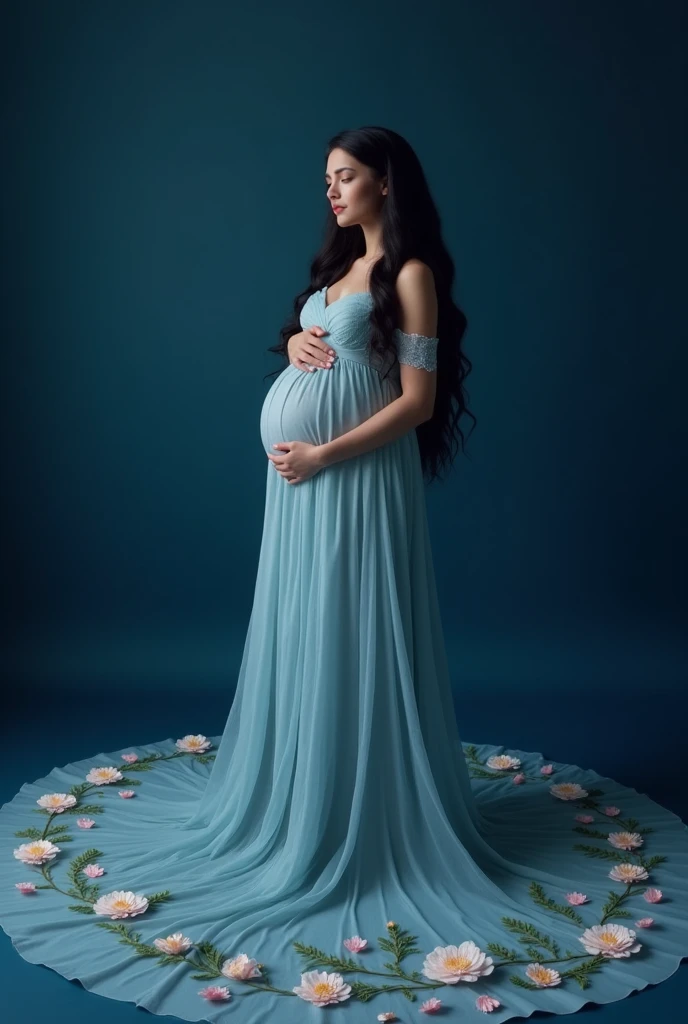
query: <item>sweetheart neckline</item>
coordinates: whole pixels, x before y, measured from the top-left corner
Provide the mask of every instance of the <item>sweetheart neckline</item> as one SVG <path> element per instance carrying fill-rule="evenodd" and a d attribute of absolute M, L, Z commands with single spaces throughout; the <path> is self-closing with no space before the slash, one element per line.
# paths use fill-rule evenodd
<path fill-rule="evenodd" d="M 327 290 L 329 286 L 325 285 L 320 291 L 323 299 L 323 305 L 325 310 L 328 310 L 337 303 L 349 298 L 362 295 L 370 296 L 371 294 L 370 290 L 357 291 L 343 295 L 329 303 L 327 301 Z"/>

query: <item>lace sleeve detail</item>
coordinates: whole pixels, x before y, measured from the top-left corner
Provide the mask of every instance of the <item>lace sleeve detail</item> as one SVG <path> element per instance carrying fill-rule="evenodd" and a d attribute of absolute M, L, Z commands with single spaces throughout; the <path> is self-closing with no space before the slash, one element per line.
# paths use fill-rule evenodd
<path fill-rule="evenodd" d="M 436 370 L 437 366 L 436 352 L 437 352 L 438 337 L 431 337 L 415 333 L 406 333 L 397 328 L 394 332 L 394 338 L 396 343 L 398 360 L 402 363 L 431 371 Z"/>

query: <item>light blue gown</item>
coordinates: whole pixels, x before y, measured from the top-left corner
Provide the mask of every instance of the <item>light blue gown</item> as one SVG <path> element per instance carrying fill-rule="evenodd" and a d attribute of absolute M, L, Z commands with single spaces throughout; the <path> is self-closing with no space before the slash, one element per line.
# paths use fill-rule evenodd
<path fill-rule="evenodd" d="M 332 465 L 300 484 L 288 484 L 267 460 L 265 511 L 254 599 L 234 700 L 222 736 L 185 741 L 183 736 L 85 758 L 26 785 L 0 812 L 0 922 L 23 958 L 81 981 L 88 990 L 184 1020 L 295 1024 L 320 1020 L 323 1009 L 313 998 L 341 1000 L 342 1019 L 363 1024 L 388 1011 L 409 1022 L 438 998 L 451 1020 L 482 1020 L 478 996 L 496 999 L 490 1019 L 500 1022 L 539 1010 L 568 1015 L 587 1002 L 608 1003 L 673 974 L 688 951 L 688 835 L 684 822 L 640 792 L 575 765 L 553 762 L 550 775 L 541 754 L 494 745 L 462 743 L 457 730 L 434 575 L 417 438 L 414 430 L 370 452 Z M 287 366 L 266 395 L 259 421 L 266 453 L 279 441 L 326 442 L 362 422 L 400 395 L 399 365 L 386 377 L 368 361 L 366 347 L 370 294 L 350 294 L 326 306 L 324 289 L 311 294 L 301 313 L 302 326 L 322 325 L 337 354 L 332 368 L 306 372 Z M 433 369 L 437 340 L 396 331 L 400 360 Z M 93 912 L 97 898 L 122 891 L 149 901 L 136 916 L 116 919 Z M 261 976 L 241 980 L 231 975 L 240 953 L 256 960 Z M 153 943 L 178 933 L 192 941 L 175 959 Z M 36 805 L 39 799 L 77 799 L 60 813 Z M 579 939 L 595 935 L 608 954 L 596 956 Z M 212 1002 L 199 993 L 216 985 L 230 997 Z M 50 853 L 50 843 L 59 850 L 42 866 L 25 860 Z M 46 886 L 31 894 L 15 887 L 24 880 Z M 101 878 L 83 875 L 89 862 L 105 869 Z M 189 694 L 189 735 L 194 735 L 194 696 Z M 356 937 L 367 940 L 363 951 L 343 945 Z M 578 906 L 567 900 L 573 892 L 588 897 Z M 87 781 L 94 767 L 112 771 Z"/>

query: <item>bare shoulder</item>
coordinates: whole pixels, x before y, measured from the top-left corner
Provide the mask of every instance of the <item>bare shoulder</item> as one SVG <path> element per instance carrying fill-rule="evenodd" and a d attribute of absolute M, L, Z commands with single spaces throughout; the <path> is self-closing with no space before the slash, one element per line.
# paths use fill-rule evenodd
<path fill-rule="evenodd" d="M 411 258 L 404 263 L 397 276 L 396 289 L 400 305 L 400 319 L 399 328 L 406 333 L 417 333 L 432 337 L 436 336 L 438 313 L 438 305 L 433 270 L 419 258 Z"/>

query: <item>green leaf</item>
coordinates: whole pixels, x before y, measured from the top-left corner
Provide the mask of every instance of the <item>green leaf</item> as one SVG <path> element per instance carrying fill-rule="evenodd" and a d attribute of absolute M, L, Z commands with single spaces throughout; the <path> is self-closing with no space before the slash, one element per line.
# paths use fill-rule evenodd
<path fill-rule="evenodd" d="M 146 897 L 150 906 L 154 905 L 158 903 L 168 901 L 171 897 L 171 890 L 164 890 L 151 895 Z"/>
<path fill-rule="evenodd" d="M 526 989 L 533 990 L 537 989 L 539 986 L 526 980 L 526 979 L 521 977 L 517 975 L 511 975 L 509 980 L 515 985 Z"/>
<path fill-rule="evenodd" d="M 76 905 L 69 905 L 68 909 L 77 913 L 86 914 L 93 914 L 95 913 L 92 906 L 85 904 L 78 904 Z"/>
<path fill-rule="evenodd" d="M 30 827 L 13 833 L 16 837 L 34 840 L 39 840 L 43 837 L 43 832 L 37 828 Z"/>
<path fill-rule="evenodd" d="M 585 853 L 586 856 L 593 857 L 620 862 L 627 862 L 627 856 L 610 849 L 609 850 L 580 844 L 574 844 L 573 849 Z"/>

